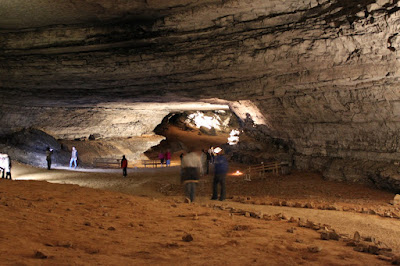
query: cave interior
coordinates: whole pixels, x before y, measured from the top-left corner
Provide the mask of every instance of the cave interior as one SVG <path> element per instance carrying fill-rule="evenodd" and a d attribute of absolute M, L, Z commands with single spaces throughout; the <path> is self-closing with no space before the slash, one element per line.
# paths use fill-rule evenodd
<path fill-rule="evenodd" d="M 177 122 L 194 113 L 217 113 L 220 109 L 232 116 L 231 129 L 240 131 L 240 141 L 235 145 L 223 144 L 232 161 L 248 164 L 271 160 L 288 162 L 293 169 L 320 171 L 326 179 L 373 184 L 379 188 L 394 191 L 400 191 L 399 161 L 400 145 L 400 84 L 399 57 L 400 3 L 396 0 L 304 0 L 265 1 L 211 0 L 113 0 L 60 1 L 40 0 L 22 1 L 6 0 L 0 2 L 0 152 L 9 154 L 13 159 L 42 167 L 42 154 L 47 145 L 59 150 L 58 163 L 68 160 L 70 148 L 74 145 L 93 152 L 84 163 L 90 165 L 92 157 L 115 157 L 125 153 L 134 161 L 153 156 L 161 144 L 179 154 L 186 146 L 176 141 L 166 144 L 166 130 L 171 127 L 179 128 L 183 132 L 216 137 L 229 134 L 227 129 L 216 132 L 207 128 L 190 129 Z"/>

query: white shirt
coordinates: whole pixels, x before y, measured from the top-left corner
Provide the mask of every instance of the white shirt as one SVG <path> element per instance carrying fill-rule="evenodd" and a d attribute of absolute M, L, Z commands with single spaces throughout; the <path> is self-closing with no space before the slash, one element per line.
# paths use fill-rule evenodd
<path fill-rule="evenodd" d="M 201 155 L 198 155 L 200 154 L 193 152 L 191 152 L 183 156 L 181 166 L 182 167 L 184 168 L 189 167 L 199 168 L 200 173 L 203 173 L 203 165 L 201 159 Z"/>

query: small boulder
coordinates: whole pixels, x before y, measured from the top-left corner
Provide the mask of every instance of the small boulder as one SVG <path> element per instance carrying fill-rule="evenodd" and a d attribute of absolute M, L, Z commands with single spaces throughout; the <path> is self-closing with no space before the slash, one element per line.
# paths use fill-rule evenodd
<path fill-rule="evenodd" d="M 335 232 L 336 231 L 332 231 L 330 232 L 329 233 L 329 239 L 330 239 L 338 241 L 340 239 L 340 235 Z"/>
<path fill-rule="evenodd" d="M 363 243 L 358 243 L 356 247 L 352 248 L 356 251 L 359 252 L 363 252 L 368 253 L 368 248 L 369 248 L 367 244 Z"/>
<path fill-rule="evenodd" d="M 313 209 L 314 207 L 312 203 L 307 203 L 304 205 L 304 209 L 305 208 Z"/>
<path fill-rule="evenodd" d="M 354 241 L 359 242 L 361 239 L 360 233 L 357 231 L 354 233 L 353 239 Z"/>
<path fill-rule="evenodd" d="M 87 221 L 83 223 L 85 224 L 83 225 L 87 226 L 91 226 L 91 223 L 88 221 Z"/>
<path fill-rule="evenodd" d="M 321 240 L 329 240 L 329 233 L 325 231 L 323 232 L 321 232 L 320 235 Z"/>
<path fill-rule="evenodd" d="M 92 134 L 90 134 L 88 138 L 90 140 L 95 140 L 100 138 L 102 136 L 100 134 L 96 133 Z"/>
<path fill-rule="evenodd" d="M 312 253 L 317 253 L 321 251 L 323 249 L 319 246 L 311 246 L 307 247 L 308 251 Z"/>
<path fill-rule="evenodd" d="M 375 245 L 369 245 L 368 248 L 368 253 L 376 255 L 378 255 L 378 254 L 380 250 L 380 248 Z"/>
<path fill-rule="evenodd" d="M 44 253 L 40 251 L 36 251 L 34 255 L 35 258 L 40 259 L 47 259 L 48 257 L 48 256 L 44 254 Z"/>
<path fill-rule="evenodd" d="M 182 238 L 183 241 L 185 242 L 189 242 L 193 241 L 193 238 L 191 234 L 185 234 Z"/>
<path fill-rule="evenodd" d="M 396 194 L 393 200 L 393 205 L 400 205 L 400 194 Z"/>
<path fill-rule="evenodd" d="M 350 246 L 355 247 L 357 246 L 356 242 L 352 240 L 348 241 L 346 244 L 346 246 Z"/>
<path fill-rule="evenodd" d="M 298 221 L 298 226 L 301 227 L 307 227 L 307 221 L 303 221 L 305 220 L 300 218 Z"/>

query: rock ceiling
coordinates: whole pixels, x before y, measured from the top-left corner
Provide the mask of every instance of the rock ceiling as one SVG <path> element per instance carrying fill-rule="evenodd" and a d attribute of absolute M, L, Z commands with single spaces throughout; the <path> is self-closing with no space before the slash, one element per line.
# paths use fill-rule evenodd
<path fill-rule="evenodd" d="M 339 160 L 353 160 L 393 162 L 399 158 L 400 144 L 399 60 L 398 56 L 400 24 L 399 4 L 397 0 L 240 0 L 175 0 L 115 0 L 75 0 L 63 1 L 29 0 L 5 0 L 0 2 L 0 96 L 3 127 L 1 133 L 32 124 L 29 114 L 48 119 L 41 122 L 42 127 L 53 124 L 53 117 L 69 114 L 63 108 L 71 108 L 75 105 L 84 105 L 95 110 L 88 118 L 84 116 L 90 113 L 78 108 L 74 109 L 77 132 L 90 119 L 97 121 L 108 114 L 102 106 L 106 102 L 164 102 L 202 99 L 209 102 L 217 99 L 226 101 L 233 106 L 241 101 L 252 102 L 264 116 L 269 134 L 289 141 L 296 152 L 295 160 L 298 166 L 323 169 Z M 112 126 L 125 128 L 130 126 L 124 122 Z"/>
<path fill-rule="evenodd" d="M 328 77 L 342 84 L 344 80 L 363 75 L 364 68 L 346 73 L 341 64 L 352 65 L 357 60 L 363 60 L 362 54 L 376 54 L 376 49 L 382 49 L 383 56 L 390 56 L 386 41 L 391 35 L 378 37 L 383 39 L 377 48 L 375 43 L 376 37 L 366 33 L 383 35 L 376 29 L 387 23 L 385 3 L 373 4 L 369 1 L 355 1 L 351 5 L 344 1 L 300 1 L 296 0 L 276 1 L 104 1 L 63 1 L 57 4 L 52 1 L 10 1 L 1 1 L 0 27 L 3 31 L 0 37 L 1 75 L 0 80 L 2 87 L 19 94 L 29 94 L 36 90 L 43 96 L 76 95 L 80 97 L 97 95 L 130 97 L 157 96 L 168 94 L 192 97 L 215 97 L 235 99 L 246 99 L 284 95 L 303 88 L 310 89 L 325 85 Z M 372 12 L 374 7 L 381 21 L 372 23 Z M 362 43 L 369 49 L 361 49 Z"/>
<path fill-rule="evenodd" d="M 214 1 L 166 0 L 156 0 L 152 1 L 140 0 L 116 0 L 112 1 L 108 0 L 75 0 L 63 1 L 41 0 L 5 0 L 0 3 L 0 20 L 1 28 L 7 30 L 17 30 L 62 25 L 91 24 L 98 23 L 129 21 L 147 21 L 150 23 L 169 14 L 172 14 L 188 8 L 194 8 L 208 2 L 216 2 Z"/>

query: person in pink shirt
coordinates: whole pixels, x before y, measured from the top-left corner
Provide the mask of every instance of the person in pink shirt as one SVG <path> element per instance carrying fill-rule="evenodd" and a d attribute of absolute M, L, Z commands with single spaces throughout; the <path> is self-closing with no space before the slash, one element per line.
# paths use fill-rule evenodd
<path fill-rule="evenodd" d="M 164 165 L 164 153 L 160 152 L 158 156 L 159 159 L 162 167 L 163 163 Z"/>

